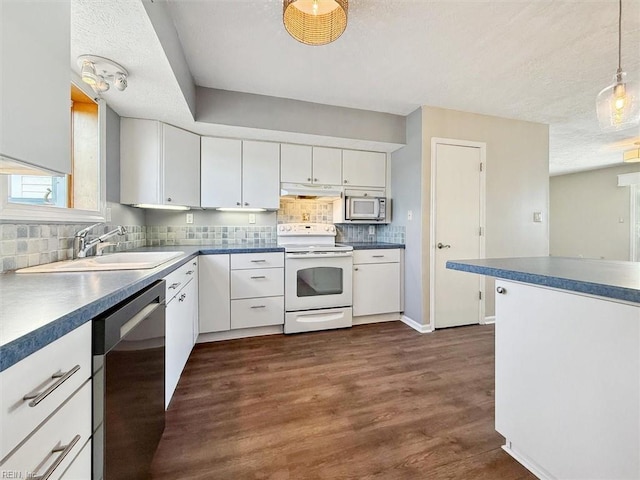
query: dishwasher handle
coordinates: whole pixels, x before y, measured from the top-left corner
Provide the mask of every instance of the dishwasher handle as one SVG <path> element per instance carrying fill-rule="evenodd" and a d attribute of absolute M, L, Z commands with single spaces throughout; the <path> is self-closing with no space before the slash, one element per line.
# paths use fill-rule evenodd
<path fill-rule="evenodd" d="M 151 315 L 156 309 L 160 307 L 161 303 L 152 303 L 143 308 L 142 310 L 120 327 L 120 339 L 124 338 L 127 334 L 137 326 L 145 319 Z"/>

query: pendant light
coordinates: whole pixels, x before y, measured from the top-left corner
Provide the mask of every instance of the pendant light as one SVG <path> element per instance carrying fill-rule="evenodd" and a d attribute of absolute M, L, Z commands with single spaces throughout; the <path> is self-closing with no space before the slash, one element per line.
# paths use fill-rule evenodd
<path fill-rule="evenodd" d="M 622 0 L 619 0 L 618 37 L 618 67 L 612 84 L 605 88 L 598 94 L 596 102 L 597 110 L 597 114 L 600 126 L 603 131 L 614 131 L 623 130 L 640 124 L 640 100 L 637 82 L 630 82 L 625 79 L 626 73 L 622 71 L 621 64 L 621 36 Z"/>
<path fill-rule="evenodd" d="M 348 0 L 283 0 L 283 22 L 286 29 L 291 36 L 300 42 L 309 45 L 324 45 L 332 42 L 339 38 L 346 29 L 348 12 Z"/>

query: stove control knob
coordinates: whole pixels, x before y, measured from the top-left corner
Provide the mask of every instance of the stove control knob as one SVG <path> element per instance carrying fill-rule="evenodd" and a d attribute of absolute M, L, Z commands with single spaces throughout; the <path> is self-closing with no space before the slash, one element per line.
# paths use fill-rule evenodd
<path fill-rule="evenodd" d="M 325 231 L 328 231 L 326 232 L 330 231 L 330 227 L 328 226 L 326 226 L 325 229 Z"/>
<path fill-rule="evenodd" d="M 335 226 L 331 226 L 329 227 L 331 232 L 335 232 Z"/>
<path fill-rule="evenodd" d="M 282 230 L 283 232 L 285 228 L 284 225 L 279 225 L 278 230 L 282 232 Z"/>
<path fill-rule="evenodd" d="M 286 226 L 286 231 L 291 231 L 292 227 L 289 225 Z"/>

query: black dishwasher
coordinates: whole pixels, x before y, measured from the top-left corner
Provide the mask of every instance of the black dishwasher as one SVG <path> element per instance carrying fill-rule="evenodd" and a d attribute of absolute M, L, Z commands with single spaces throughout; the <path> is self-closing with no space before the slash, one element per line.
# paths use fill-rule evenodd
<path fill-rule="evenodd" d="M 164 394 L 165 384 L 165 282 L 161 280 L 124 301 L 93 320 L 93 480 L 141 480 L 149 477 L 150 464 L 165 426 Z"/>

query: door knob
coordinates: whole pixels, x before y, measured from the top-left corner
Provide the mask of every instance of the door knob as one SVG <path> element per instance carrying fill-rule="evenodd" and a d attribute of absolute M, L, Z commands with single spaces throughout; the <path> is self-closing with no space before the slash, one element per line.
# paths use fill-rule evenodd
<path fill-rule="evenodd" d="M 437 248 L 440 249 L 446 249 L 451 248 L 451 245 L 446 244 L 448 245 L 442 244 L 441 242 L 437 244 Z"/>

